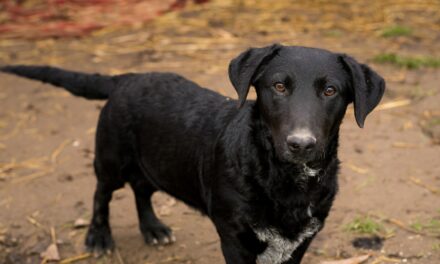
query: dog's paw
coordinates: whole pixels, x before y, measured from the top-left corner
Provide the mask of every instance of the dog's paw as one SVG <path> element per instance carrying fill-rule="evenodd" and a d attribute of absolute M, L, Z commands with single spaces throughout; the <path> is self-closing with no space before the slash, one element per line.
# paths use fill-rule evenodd
<path fill-rule="evenodd" d="M 89 229 L 86 238 L 85 243 L 87 251 L 91 253 L 96 257 L 98 257 L 104 254 L 110 254 L 114 248 L 114 243 L 109 226 L 96 227 L 92 225 Z"/>
<path fill-rule="evenodd" d="M 141 231 L 144 238 L 145 243 L 152 245 L 163 245 L 170 244 L 176 241 L 176 239 L 172 232 L 172 231 L 169 227 L 165 225 L 160 222 L 156 222 L 156 223 L 145 224 L 141 226 Z"/>

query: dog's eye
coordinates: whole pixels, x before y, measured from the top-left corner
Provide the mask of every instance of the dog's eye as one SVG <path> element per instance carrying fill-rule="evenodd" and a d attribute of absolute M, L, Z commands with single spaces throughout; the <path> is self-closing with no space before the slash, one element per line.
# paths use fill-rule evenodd
<path fill-rule="evenodd" d="M 335 88 L 331 86 L 327 86 L 324 90 L 324 92 L 323 92 L 325 96 L 332 96 L 336 93 L 336 89 Z"/>
<path fill-rule="evenodd" d="M 279 82 L 274 84 L 274 89 L 279 92 L 282 93 L 284 93 L 286 90 L 286 88 L 284 84 Z"/>

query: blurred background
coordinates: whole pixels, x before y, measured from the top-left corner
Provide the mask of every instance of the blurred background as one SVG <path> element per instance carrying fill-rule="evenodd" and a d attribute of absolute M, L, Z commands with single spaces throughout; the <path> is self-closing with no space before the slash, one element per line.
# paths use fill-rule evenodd
<path fill-rule="evenodd" d="M 47 64 L 80 71 L 116 74 L 127 72 L 168 71 L 176 72 L 224 95 L 236 97 L 227 77 L 228 62 L 249 46 L 261 46 L 277 42 L 289 45 L 311 46 L 347 53 L 377 70 L 387 80 L 387 91 L 381 104 L 368 118 L 364 130 L 357 127 L 350 108 L 341 129 L 341 160 L 340 191 L 325 227 L 312 244 L 303 262 L 307 264 L 324 263 L 414 263 L 431 264 L 440 263 L 440 4 L 437 0 L 331 1 L 189 0 L 1 0 L 0 5 L 0 64 Z M 218 238 L 209 220 L 181 203 L 163 194 L 154 195 L 155 210 L 174 230 L 178 241 L 171 246 L 153 247 L 145 245 L 139 232 L 133 197 L 129 188 L 116 191 L 111 204 L 111 223 L 117 248 L 113 255 L 96 259 L 84 253 L 83 241 L 90 216 L 95 180 L 92 167 L 95 129 L 98 114 L 104 103 L 76 98 L 64 91 L 39 83 L 2 74 L 0 78 L 0 263 L 46 263 L 53 260 L 62 263 L 188 263 L 223 263 Z"/>

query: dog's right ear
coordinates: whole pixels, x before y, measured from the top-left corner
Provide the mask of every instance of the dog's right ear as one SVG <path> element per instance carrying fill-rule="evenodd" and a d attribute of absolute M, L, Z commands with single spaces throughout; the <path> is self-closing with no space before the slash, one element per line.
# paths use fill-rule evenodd
<path fill-rule="evenodd" d="M 385 87 L 385 82 L 383 78 L 365 64 L 361 64 L 351 57 L 344 54 L 341 57 L 343 63 L 347 69 L 351 76 L 352 82 L 352 87 L 354 95 L 353 101 L 354 101 L 355 118 L 359 127 L 363 127 L 366 116 L 378 105 L 384 93 Z"/>
<path fill-rule="evenodd" d="M 251 85 L 258 71 L 259 67 L 272 58 L 283 46 L 279 44 L 273 44 L 273 45 L 261 48 L 251 48 L 241 54 L 230 62 L 229 67 L 229 76 L 230 80 L 234 87 L 238 95 L 239 107 L 242 107 L 245 102 Z"/>

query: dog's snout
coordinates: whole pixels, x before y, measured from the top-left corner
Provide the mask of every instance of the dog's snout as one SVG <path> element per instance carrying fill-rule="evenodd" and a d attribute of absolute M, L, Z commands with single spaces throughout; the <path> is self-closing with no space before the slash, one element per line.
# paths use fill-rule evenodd
<path fill-rule="evenodd" d="M 316 138 L 310 134 L 294 134 L 287 137 L 287 144 L 289 148 L 292 152 L 307 151 L 313 150 L 316 144 Z"/>

